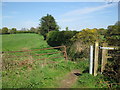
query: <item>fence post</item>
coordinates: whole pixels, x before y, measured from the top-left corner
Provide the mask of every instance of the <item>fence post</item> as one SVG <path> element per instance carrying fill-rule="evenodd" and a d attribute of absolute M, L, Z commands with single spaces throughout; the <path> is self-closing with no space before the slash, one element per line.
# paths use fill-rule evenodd
<path fill-rule="evenodd" d="M 93 45 L 91 45 L 90 48 L 90 64 L 89 73 L 92 74 L 93 72 Z"/>
<path fill-rule="evenodd" d="M 102 49 L 102 56 L 101 69 L 101 74 L 103 72 L 105 68 L 105 64 L 107 63 L 107 50 L 106 49 Z M 106 47 L 107 45 L 107 43 L 103 43 L 103 47 Z"/>
<path fill-rule="evenodd" d="M 98 75 L 97 74 L 98 66 L 98 60 L 99 48 L 99 43 L 97 42 L 95 42 L 95 52 L 94 56 L 95 54 L 94 59 L 94 76 Z"/>
<path fill-rule="evenodd" d="M 66 46 L 64 46 L 64 49 L 65 59 L 68 60 L 66 49 Z"/>

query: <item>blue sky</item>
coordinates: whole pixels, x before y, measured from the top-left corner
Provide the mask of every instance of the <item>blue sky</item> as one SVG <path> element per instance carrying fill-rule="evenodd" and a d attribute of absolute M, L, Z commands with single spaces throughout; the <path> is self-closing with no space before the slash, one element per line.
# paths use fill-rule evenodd
<path fill-rule="evenodd" d="M 53 15 L 56 20 L 57 24 L 60 26 L 61 30 L 65 29 L 67 27 L 72 30 L 80 30 L 86 28 L 107 28 L 108 25 L 111 25 L 115 23 L 118 19 L 118 7 L 117 3 L 108 4 L 104 2 L 3 2 L 2 5 L 2 27 L 14 28 L 12 27 L 14 27 L 18 29 L 25 28 L 35 27 L 39 26 L 40 21 L 39 21 L 41 17 L 45 16 L 47 13 Z"/>

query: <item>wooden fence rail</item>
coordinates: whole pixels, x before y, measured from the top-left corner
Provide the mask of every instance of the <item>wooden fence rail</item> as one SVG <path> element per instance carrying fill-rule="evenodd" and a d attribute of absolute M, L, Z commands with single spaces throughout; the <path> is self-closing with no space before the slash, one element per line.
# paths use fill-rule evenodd
<path fill-rule="evenodd" d="M 28 50 L 16 51 L 4 51 L 1 53 L 13 53 L 20 52 L 24 52 L 37 51 L 42 50 L 53 49 L 62 48 L 66 48 L 66 46 L 59 46 L 55 47 L 47 48 L 40 49 Z"/>
<path fill-rule="evenodd" d="M 36 59 L 39 60 L 43 60 L 55 58 L 59 58 L 64 57 L 67 61 L 68 59 L 66 50 L 66 46 L 59 46 L 55 47 L 48 48 L 38 49 L 30 50 L 16 51 L 6 51 L 2 52 L 3 56 L 5 54 L 14 53 L 23 52 L 29 52 L 29 53 L 26 54 L 28 55 L 20 55 L 21 56 L 16 55 L 12 55 L 7 57 L 8 58 L 21 57 L 28 56 L 39 56 L 51 54 L 63 53 L 64 56 L 54 57 L 46 58 Z M 31 52 L 34 51 L 47 50 L 53 49 L 57 49 L 58 47 L 58 49 L 63 48 L 62 51 L 54 52 L 46 53 L 38 54 L 34 54 L 30 53 Z M 28 54 L 31 54 L 29 55 Z"/>

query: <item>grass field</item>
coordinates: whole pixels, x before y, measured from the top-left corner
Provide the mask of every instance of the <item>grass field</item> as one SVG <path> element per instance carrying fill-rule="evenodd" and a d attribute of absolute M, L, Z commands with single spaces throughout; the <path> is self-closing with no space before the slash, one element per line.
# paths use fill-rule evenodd
<path fill-rule="evenodd" d="M 2 51 L 10 51 L 23 50 L 27 49 L 28 51 L 28 49 L 43 48 L 49 47 L 45 41 L 43 41 L 43 37 L 37 34 L 12 34 L 8 35 L 2 35 Z"/>
<path fill-rule="evenodd" d="M 70 61 L 66 62 L 64 58 L 63 57 L 54 59 L 38 60 L 36 59 L 52 57 L 57 57 L 62 56 L 64 55 L 60 53 L 41 56 L 42 57 L 37 56 L 33 56 L 12 58 L 8 58 L 8 56 L 17 55 L 24 55 L 27 53 L 14 53 L 12 54 L 7 54 L 3 55 L 3 59 L 2 64 L 3 68 L 2 69 L 2 87 L 5 88 L 59 88 L 60 86 L 60 82 L 64 77 L 64 76 L 72 70 L 77 69 L 79 69 L 81 73 L 88 68 L 89 65 L 88 60 L 78 60 L 78 62 L 74 63 L 76 62 Z M 8 51 L 25 50 L 45 48 L 50 47 L 43 39 L 43 37 L 37 34 L 12 34 L 8 35 L 2 35 L 0 37 L 2 36 L 2 51 Z M 74 88 L 85 88 L 83 87 L 87 86 L 87 88 L 93 88 L 98 87 L 97 84 L 98 79 L 97 77 L 95 78 L 91 75 L 85 73 L 85 75 L 83 72 L 82 76 L 79 76 L 78 81 L 71 87 Z M 44 50 L 32 52 L 32 54 L 38 54 L 52 52 L 56 52 L 60 50 L 55 49 L 51 49 L 49 50 Z M 52 61 L 58 62 L 56 63 L 48 63 Z M 25 60 L 29 61 L 26 64 L 25 62 L 24 64 Z M 16 61 L 21 62 L 20 64 L 16 63 Z M 29 54 L 28 52 L 27 54 Z"/>
<path fill-rule="evenodd" d="M 45 63 L 44 61 L 36 60 L 35 56 L 34 58 L 33 56 L 32 59 L 28 58 L 30 57 L 12 58 L 6 58 L 5 56 L 5 60 L 3 57 L 3 64 L 2 64 L 4 68 L 2 72 L 2 84 L 3 88 L 34 88 L 59 87 L 59 81 L 60 77 L 62 77 L 71 70 L 75 68 L 75 65 L 70 61 L 66 63 L 64 59 L 65 58 L 49 59 L 45 60 Z M 2 51 L 11 51 L 22 50 L 35 49 L 51 47 L 43 40 L 43 37 L 39 35 L 35 34 L 12 34 L 10 35 L 3 35 L 2 38 Z M 14 65 L 14 61 L 24 61 L 24 59 L 34 60 L 32 61 L 35 61 L 28 64 L 20 65 Z M 59 50 L 53 49 L 49 50 L 48 50 L 33 52 L 39 54 L 37 53 L 51 52 L 55 52 Z M 59 54 L 47 55 L 42 56 L 42 58 L 50 57 L 61 56 L 63 55 L 61 54 L 57 53 Z M 60 63 L 55 63 L 47 64 L 43 64 L 50 61 L 55 61 Z M 13 54 L 16 55 L 18 54 Z M 36 57 L 39 58 L 41 57 Z M 11 57 L 11 54 L 10 55 Z"/>

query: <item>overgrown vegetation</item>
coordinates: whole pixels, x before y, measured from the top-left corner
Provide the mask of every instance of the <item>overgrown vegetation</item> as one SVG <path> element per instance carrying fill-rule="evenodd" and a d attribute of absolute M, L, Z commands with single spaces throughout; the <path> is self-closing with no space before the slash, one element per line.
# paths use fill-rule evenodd
<path fill-rule="evenodd" d="M 108 26 L 108 28 L 107 29 L 99 28 L 101 29 L 93 28 L 95 29 L 90 29 L 86 28 L 81 31 L 70 31 L 67 26 L 65 31 L 59 31 L 59 27 L 56 22 L 53 16 L 48 14 L 47 15 L 47 16 L 42 17 L 40 20 L 40 27 L 35 28 L 33 27 L 32 26 L 30 30 L 23 29 L 19 31 L 15 29 L 17 28 L 8 29 L 7 27 L 3 27 L 0 31 L 0 34 L 11 34 L 9 35 L 2 35 L 2 50 L 5 51 L 25 50 L 32 49 L 37 49 L 64 45 L 67 47 L 67 52 L 69 61 L 66 63 L 64 60 L 64 58 L 50 59 L 43 61 L 37 61 L 37 59 L 49 57 L 63 56 L 63 54 L 43 55 L 45 56 L 37 57 L 30 56 L 30 57 L 15 58 L 9 59 L 8 56 L 12 56 L 12 54 L 6 55 L 4 55 L 3 60 L 3 86 L 4 88 L 8 87 L 17 88 L 42 88 L 47 87 L 51 88 L 55 87 L 59 87 L 58 83 L 60 79 L 59 77 L 61 77 L 65 75 L 65 74 L 73 69 L 80 69 L 83 75 L 79 76 L 78 82 L 72 87 L 89 88 L 99 88 L 108 87 L 108 83 L 105 82 L 109 80 L 109 84 L 112 83 L 120 83 L 120 60 L 119 62 L 120 55 L 119 57 L 120 50 L 112 51 L 108 52 L 113 54 L 112 56 L 113 58 L 108 60 L 108 62 L 103 73 L 103 75 L 97 74 L 99 75 L 95 77 L 89 74 L 88 75 L 89 63 L 89 46 L 94 44 L 97 41 L 99 41 L 100 45 L 104 42 L 108 42 L 108 45 L 116 46 L 120 47 L 120 24 L 119 20 L 115 25 Z M 43 51 L 35 52 L 32 54 L 39 54 L 48 52 L 50 51 L 47 50 Z M 58 49 L 53 49 L 49 52 L 54 52 L 59 51 Z M 54 61 L 59 63 L 54 63 L 48 64 L 51 62 L 49 61 Z M 20 61 L 22 63 L 20 64 L 16 63 L 16 61 Z M 119 87 L 118 85 L 114 85 L 111 87 Z M 24 55 L 24 53 L 20 54 L 13 54 L 16 55 Z M 35 34 L 28 34 L 29 33 L 37 33 Z M 23 34 L 23 33 L 27 33 L 27 34 Z M 100 56 L 99 59 L 101 59 Z"/>
<path fill-rule="evenodd" d="M 120 55 L 119 57 L 120 53 L 120 48 L 117 50 L 113 51 L 109 51 L 109 53 L 112 53 L 112 57 L 114 58 L 110 59 L 109 60 L 109 61 L 107 65 L 106 64 L 106 68 L 103 74 L 107 77 L 111 79 L 111 82 L 120 83 L 120 59 L 119 61 Z M 114 25 L 108 26 L 108 29 L 105 35 L 106 35 L 106 40 L 108 43 L 108 45 L 116 46 L 120 47 L 120 21 L 119 21 Z"/>
<path fill-rule="evenodd" d="M 99 42 L 101 46 L 103 42 L 108 42 L 108 45 L 117 46 L 119 47 L 120 45 L 120 32 L 119 34 L 120 30 L 120 24 L 119 24 L 120 22 L 118 22 L 114 25 L 108 26 L 108 29 L 102 29 L 104 28 L 99 29 L 93 28 L 95 29 L 84 29 L 81 31 L 77 33 L 72 31 L 66 31 L 64 32 L 65 31 L 59 32 L 60 31 L 56 32 L 49 32 L 48 34 L 47 41 L 49 45 L 53 46 L 66 45 L 67 47 L 67 52 L 69 56 L 69 59 L 72 60 L 76 61 L 77 59 L 84 58 L 89 58 L 89 46 L 94 44 L 96 41 L 100 41 Z M 120 71 L 119 67 L 120 69 L 119 54 L 119 50 L 117 51 L 113 51 L 111 52 L 113 55 L 112 61 L 108 62 L 108 65 L 107 63 L 106 68 L 104 72 L 105 77 L 107 77 L 113 81 L 110 83 L 118 83 L 120 82 L 119 75 Z M 67 34 L 62 34 L 62 32 L 66 33 Z M 101 59 L 100 56 L 99 59 Z M 68 33 L 68 32 L 69 32 L 69 36 Z"/>
<path fill-rule="evenodd" d="M 2 70 L 2 87 L 5 88 L 47 88 L 59 87 L 59 83 L 60 77 L 62 77 L 73 69 L 77 68 L 75 63 L 70 61 L 66 62 L 63 57 L 55 59 L 38 60 L 36 59 L 44 58 L 60 56 L 62 56 L 62 54 L 59 54 L 45 55 L 41 57 L 37 56 L 38 57 L 33 56 L 29 57 L 22 56 L 27 54 L 24 53 L 13 53 L 6 55 L 3 55 Z M 14 34 L 12 35 L 3 35 L 3 50 L 7 51 L 16 50 L 36 49 L 42 48 L 49 47 L 45 41 L 44 42 L 43 37 L 35 34 Z M 47 50 L 32 52 L 32 54 L 37 54 L 49 52 L 55 52 L 59 50 L 53 49 L 49 50 Z M 8 58 L 9 56 L 13 56 L 16 55 L 21 56 L 23 57 L 18 57 Z M 27 39 L 27 42 L 26 49 L 23 42 L 26 42 Z M 56 63 L 50 63 L 52 62 L 58 62 Z M 18 45 L 18 41 L 19 39 L 19 43 Z M 15 48 L 13 47 L 15 44 Z M 7 47 L 8 43 L 9 45 L 9 48 L 8 45 Z M 15 39 L 16 37 L 17 39 L 17 40 Z M 34 40 L 36 42 L 33 42 Z M 11 42 L 11 44 L 9 44 L 9 43 Z M 27 56 L 29 54 L 28 52 Z M 23 37 L 20 36 L 22 35 Z M 32 47 L 37 47 L 35 48 Z M 31 41 L 32 39 L 33 41 Z"/>

